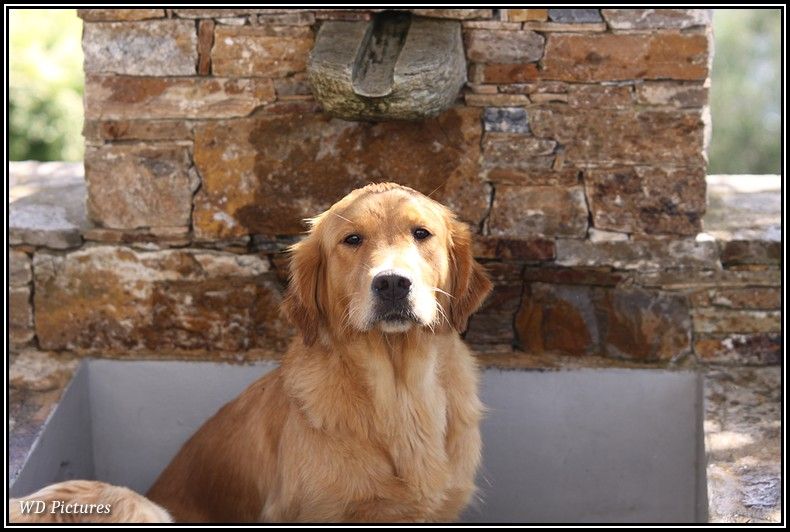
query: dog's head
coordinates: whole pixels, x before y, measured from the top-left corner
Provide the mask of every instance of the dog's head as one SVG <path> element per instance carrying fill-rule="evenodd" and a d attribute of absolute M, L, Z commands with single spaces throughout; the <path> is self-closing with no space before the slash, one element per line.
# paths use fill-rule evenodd
<path fill-rule="evenodd" d="M 382 183 L 355 190 L 322 214 L 310 220 L 310 231 L 307 237 L 291 249 L 290 281 L 283 304 L 284 313 L 301 331 L 306 345 L 313 344 L 323 331 L 332 337 L 375 331 L 386 334 L 398 334 L 419 327 L 434 331 L 453 328 L 462 333 L 470 315 L 478 308 L 491 289 L 491 284 L 482 267 L 473 259 L 470 232 L 447 208 L 414 190 L 393 183 Z"/>

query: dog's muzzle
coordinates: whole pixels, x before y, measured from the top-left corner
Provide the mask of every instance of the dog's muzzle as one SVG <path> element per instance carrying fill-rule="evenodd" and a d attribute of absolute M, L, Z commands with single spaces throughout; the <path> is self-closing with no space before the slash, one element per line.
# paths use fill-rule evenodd
<path fill-rule="evenodd" d="M 411 280 L 404 276 L 389 272 L 377 274 L 372 280 L 371 287 L 375 297 L 375 321 L 417 321 L 413 312 L 409 296 L 412 284 Z"/>

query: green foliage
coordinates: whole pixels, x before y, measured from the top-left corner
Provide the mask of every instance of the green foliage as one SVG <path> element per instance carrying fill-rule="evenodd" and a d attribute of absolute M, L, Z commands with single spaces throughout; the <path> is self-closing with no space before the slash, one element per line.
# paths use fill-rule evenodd
<path fill-rule="evenodd" d="M 83 84 L 81 38 L 82 24 L 74 10 L 55 10 L 11 9 L 9 15 L 9 135 L 10 160 L 59 160 L 80 161 L 83 155 L 83 140 L 81 133 L 83 118 Z"/>
<path fill-rule="evenodd" d="M 712 73 L 711 96 L 712 133 L 709 174 L 778 174 L 780 170 L 780 109 L 781 87 L 780 81 L 781 25 L 781 13 L 779 9 L 716 9 L 714 15 L 715 51 Z"/>

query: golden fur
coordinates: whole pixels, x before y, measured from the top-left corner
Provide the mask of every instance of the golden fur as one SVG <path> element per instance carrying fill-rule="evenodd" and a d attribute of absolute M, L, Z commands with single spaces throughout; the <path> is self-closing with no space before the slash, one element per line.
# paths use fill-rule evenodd
<path fill-rule="evenodd" d="M 458 334 L 490 290 L 490 281 L 472 256 L 470 231 L 441 205 L 412 190 L 393 184 L 379 184 L 357 189 L 314 220 L 309 236 L 293 248 L 290 285 L 282 308 L 301 333 L 283 357 L 281 367 L 262 378 L 217 413 L 187 442 L 147 495 L 169 510 L 178 521 L 271 521 L 332 522 L 450 521 L 456 518 L 472 497 L 481 448 L 479 425 L 482 408 L 477 395 L 477 372 L 474 360 Z M 439 290 L 430 292 L 438 307 L 435 322 L 390 335 L 375 327 L 364 329 L 367 320 L 358 316 L 370 293 L 370 274 L 382 260 L 413 274 L 414 281 Z M 345 235 L 356 232 L 364 236 L 364 244 L 354 249 L 342 244 Z M 415 226 L 426 227 L 434 236 L 416 243 L 411 233 Z"/>
<path fill-rule="evenodd" d="M 301 332 L 283 357 L 280 367 L 254 383 L 236 399 L 223 407 L 191 437 L 148 492 L 148 497 L 168 510 L 178 522 L 443 522 L 455 520 L 475 492 L 475 474 L 481 458 L 480 421 L 482 406 L 478 398 L 478 372 L 472 355 L 459 336 L 492 287 L 482 267 L 472 257 L 470 232 L 447 208 L 411 189 L 387 182 L 357 189 L 312 221 L 309 235 L 292 249 L 290 279 L 282 310 Z M 371 279 L 380 271 L 401 273 L 412 281 L 408 301 L 414 313 L 410 322 L 390 322 L 375 315 Z M 350 246 L 344 241 L 350 233 L 362 236 L 362 245 Z M 430 238 L 416 240 L 415 227 L 428 229 Z"/>

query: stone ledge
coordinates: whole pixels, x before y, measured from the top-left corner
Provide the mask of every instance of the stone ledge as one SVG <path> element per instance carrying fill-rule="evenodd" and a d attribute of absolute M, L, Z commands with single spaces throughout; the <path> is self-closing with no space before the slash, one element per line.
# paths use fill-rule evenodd
<path fill-rule="evenodd" d="M 31 161 L 9 163 L 9 184 L 10 190 L 9 221 L 9 244 L 14 245 L 26 245 L 41 246 L 57 249 L 65 249 L 82 245 L 82 233 L 91 226 L 86 217 L 85 199 L 86 195 L 83 165 L 79 163 L 56 162 L 42 163 Z"/>
<path fill-rule="evenodd" d="M 570 356 L 555 352 L 546 352 L 538 354 L 519 350 L 495 350 L 479 349 L 474 345 L 470 345 L 481 368 L 494 368 L 506 370 L 529 370 L 544 371 L 549 370 L 556 371 L 574 369 L 605 369 L 610 368 L 672 370 L 687 369 L 694 366 L 689 362 L 677 363 L 671 363 L 667 361 L 659 361 L 651 363 L 616 359 L 597 356 Z"/>
<path fill-rule="evenodd" d="M 76 368 L 76 360 L 68 355 L 30 350 L 26 350 L 18 353 L 12 353 L 9 358 L 9 408 L 8 412 L 9 450 L 8 458 L 9 462 L 8 480 L 15 479 L 42 430 L 47 419 L 58 403 Z"/>
<path fill-rule="evenodd" d="M 780 241 L 782 236 L 781 213 L 781 175 L 711 175 L 707 177 L 708 195 L 708 204 L 707 213 L 703 220 L 703 231 L 719 241 L 753 240 L 775 242 Z"/>

